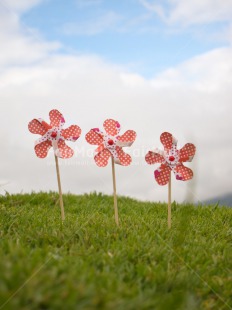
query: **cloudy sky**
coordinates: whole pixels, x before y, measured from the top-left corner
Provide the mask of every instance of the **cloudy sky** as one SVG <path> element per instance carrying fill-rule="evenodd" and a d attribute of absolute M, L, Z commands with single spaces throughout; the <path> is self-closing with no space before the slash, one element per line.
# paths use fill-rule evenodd
<path fill-rule="evenodd" d="M 0 0 L 0 105 L 1 109 L 0 138 L 1 143 L 0 192 L 21 192 L 57 190 L 54 159 L 51 151 L 47 159 L 40 159 L 35 156 L 33 147 L 36 136 L 28 132 L 27 125 L 31 119 L 41 117 L 48 120 L 48 112 L 55 107 L 61 111 L 66 119 L 66 126 L 77 123 L 82 129 L 82 136 L 73 146 L 76 155 L 70 160 L 60 160 L 63 192 L 82 193 L 97 190 L 105 193 L 112 194 L 111 167 L 100 168 L 95 165 L 92 152 L 94 148 L 85 143 L 84 135 L 92 127 L 101 127 L 105 118 L 112 118 L 121 122 L 122 132 L 131 129 L 137 131 L 137 139 L 133 146 L 127 150 L 133 156 L 133 164 L 129 167 L 116 166 L 118 193 L 144 200 L 167 200 L 167 187 L 158 186 L 153 177 L 154 166 L 146 165 L 144 159 L 145 152 L 161 145 L 159 138 L 162 131 L 169 131 L 177 137 L 179 148 L 187 142 L 193 142 L 197 147 L 197 153 L 192 163 L 187 164 L 194 170 L 195 175 L 193 180 L 188 182 L 173 181 L 173 199 L 180 201 L 191 199 L 198 201 L 231 192 L 232 158 L 231 138 L 232 124 L 232 0 L 127 0 L 121 1 L 103 0 Z"/>

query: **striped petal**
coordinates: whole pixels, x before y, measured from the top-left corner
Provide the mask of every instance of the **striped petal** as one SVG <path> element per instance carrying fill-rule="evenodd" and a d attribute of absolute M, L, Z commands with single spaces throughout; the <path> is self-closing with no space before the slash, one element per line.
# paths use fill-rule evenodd
<path fill-rule="evenodd" d="M 154 175 L 156 180 L 159 185 L 165 185 L 169 182 L 171 169 L 166 165 L 164 164 L 162 164 L 158 169 L 154 171 Z"/>
<path fill-rule="evenodd" d="M 36 145 L 35 146 L 35 152 L 37 156 L 37 157 L 41 158 L 45 158 L 47 156 L 48 152 L 52 145 L 51 141 L 46 140 L 46 141 L 43 142 Z"/>
<path fill-rule="evenodd" d="M 61 135 L 65 138 L 65 140 L 71 141 L 75 141 L 80 137 L 81 133 L 81 128 L 79 126 L 75 125 L 72 125 L 66 129 L 64 129 L 61 131 Z"/>
<path fill-rule="evenodd" d="M 111 153 L 110 154 L 109 150 L 105 149 L 103 150 L 96 155 L 95 155 L 94 159 L 96 163 L 99 167 L 105 167 L 108 163 L 109 157 L 110 159 Z"/>
<path fill-rule="evenodd" d="M 179 152 L 179 161 L 182 162 L 191 162 L 194 156 L 196 151 L 196 147 L 192 143 L 188 143 L 184 145 L 185 146 L 181 148 Z"/>
<path fill-rule="evenodd" d="M 29 121 L 28 127 L 29 131 L 34 134 L 39 134 L 43 136 L 47 131 L 47 129 L 43 126 L 39 120 L 35 119 L 33 119 L 30 123 Z"/>
<path fill-rule="evenodd" d="M 119 132 L 121 127 L 119 123 L 119 122 L 116 121 L 112 119 L 108 119 L 104 121 L 103 126 L 107 134 L 113 136 L 118 135 Z"/>

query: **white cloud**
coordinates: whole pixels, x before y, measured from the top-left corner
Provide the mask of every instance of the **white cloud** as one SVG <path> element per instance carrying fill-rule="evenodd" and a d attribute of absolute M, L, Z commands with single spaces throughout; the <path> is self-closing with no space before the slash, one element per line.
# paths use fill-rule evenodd
<path fill-rule="evenodd" d="M 210 92 L 215 92 L 225 90 L 230 90 L 232 81 L 232 56 L 232 48 L 219 48 L 195 57 L 190 60 L 183 63 L 177 67 L 173 68 L 170 68 L 159 75 L 152 83 L 156 88 L 163 87 L 190 87 L 195 89 L 199 91 Z"/>
<path fill-rule="evenodd" d="M 86 22 L 73 22 L 67 23 L 63 26 L 61 30 L 64 34 L 69 35 L 95 35 L 100 33 L 104 31 L 107 31 L 116 25 L 121 18 L 121 16 L 115 13 L 110 11 L 94 19 L 85 21 Z"/>
<path fill-rule="evenodd" d="M 0 132 L 1 148 L 1 174 L 0 184 L 8 182 L 3 188 L 11 192 L 22 191 L 57 189 L 53 156 L 43 160 L 36 158 L 32 147 L 36 137 L 27 131 L 27 124 L 34 117 L 48 118 L 49 109 L 58 108 L 63 112 L 68 124 L 77 123 L 83 130 L 82 138 L 73 145 L 76 151 L 75 158 L 65 161 L 60 160 L 62 181 L 64 192 L 82 193 L 96 190 L 112 194 L 111 173 L 110 166 L 102 169 L 95 166 L 93 159 L 87 152 L 92 148 L 85 142 L 84 135 L 90 128 L 100 126 L 107 117 L 118 119 L 122 126 L 122 132 L 132 128 L 138 132 L 137 142 L 127 151 L 133 154 L 133 165 L 129 167 L 116 167 L 118 193 L 148 200 L 167 200 L 167 188 L 158 186 L 153 179 L 154 166 L 147 166 L 144 161 L 145 150 L 160 146 L 159 136 L 164 131 L 171 131 L 179 140 L 179 148 L 188 141 L 197 145 L 197 156 L 189 166 L 195 170 L 195 180 L 187 183 L 173 182 L 173 199 L 180 201 L 193 189 L 196 201 L 219 194 L 230 191 L 232 168 L 231 164 L 232 150 L 230 145 L 232 128 L 231 119 L 232 108 L 231 104 L 232 96 L 231 86 L 232 71 L 231 48 L 218 49 L 192 59 L 174 68 L 167 70 L 152 80 L 147 80 L 137 74 L 128 73 L 125 69 L 108 64 L 96 57 L 52 54 L 48 52 L 51 43 L 39 41 L 22 31 L 20 23 L 12 20 L 5 30 L 4 43 L 8 48 L 2 51 L 1 59 L 8 59 L 8 66 L 3 68 L 0 75 L 1 128 Z M 13 37 L 23 43 L 20 51 L 22 59 L 18 58 L 16 46 L 12 52 L 10 44 Z M 35 61 L 26 62 L 27 56 Z M 11 36 L 7 33 L 11 28 Z M 11 57 L 7 58 L 11 52 Z"/>
<path fill-rule="evenodd" d="M 12 13 L 20 12 L 28 10 L 36 5 L 37 5 L 43 1 L 45 0 L 1 0 L 1 6 L 4 7 Z"/>
<path fill-rule="evenodd" d="M 200 24 L 216 22 L 225 21 L 230 21 L 232 16 L 232 0 L 223 0 L 225 1 L 217 0 L 196 0 L 192 1 L 180 0 L 167 0 L 164 5 L 164 2 L 158 1 L 141 0 L 140 2 L 149 10 L 154 12 L 160 16 L 163 20 L 170 24 L 177 23 L 185 25 Z"/>

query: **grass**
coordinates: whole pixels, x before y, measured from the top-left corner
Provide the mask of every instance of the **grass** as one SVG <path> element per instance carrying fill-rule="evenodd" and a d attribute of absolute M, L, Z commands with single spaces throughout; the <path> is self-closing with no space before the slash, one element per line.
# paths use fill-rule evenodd
<path fill-rule="evenodd" d="M 123 197 L 118 198 L 120 221 L 120 228 L 115 227 L 113 215 L 113 197 L 94 193 L 89 195 L 77 196 L 69 194 L 64 196 L 66 219 L 62 225 L 60 218 L 60 213 L 57 194 L 51 192 L 0 196 L 0 309 L 50 309 L 127 309 L 189 310 L 210 309 L 232 309 L 232 208 L 212 206 L 205 207 L 199 206 L 173 204 L 172 223 L 172 230 L 167 230 L 167 205 L 159 203 L 146 203 Z"/>

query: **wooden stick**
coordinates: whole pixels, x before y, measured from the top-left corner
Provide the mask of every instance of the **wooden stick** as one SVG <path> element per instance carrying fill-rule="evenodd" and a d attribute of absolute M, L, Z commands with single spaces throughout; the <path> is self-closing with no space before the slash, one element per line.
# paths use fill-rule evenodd
<path fill-rule="evenodd" d="M 113 156 L 111 156 L 112 168 L 112 173 L 113 183 L 114 199 L 114 205 L 115 221 L 117 226 L 119 226 L 119 221 L 118 212 L 117 201 L 116 186 L 115 169 L 115 165 Z"/>
<path fill-rule="evenodd" d="M 56 169 L 57 175 L 58 186 L 59 192 L 59 198 L 61 213 L 61 218 L 63 222 L 65 219 L 64 207 L 63 202 L 62 191 L 61 187 L 60 174 L 59 167 L 58 158 L 55 154 Z"/>
<path fill-rule="evenodd" d="M 168 184 L 168 227 L 170 230 L 171 226 L 171 173 L 170 171 L 170 176 Z"/>

